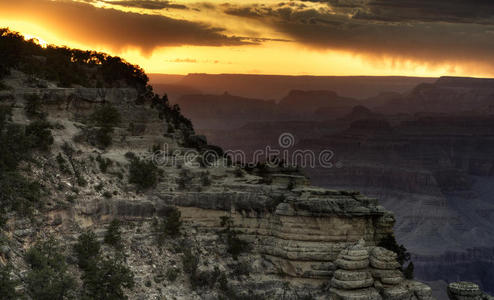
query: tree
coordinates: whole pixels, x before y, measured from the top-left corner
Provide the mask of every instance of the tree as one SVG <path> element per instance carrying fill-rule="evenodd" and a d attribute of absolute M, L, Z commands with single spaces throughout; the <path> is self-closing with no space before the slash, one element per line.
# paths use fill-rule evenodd
<path fill-rule="evenodd" d="M 151 188 L 155 186 L 158 180 L 158 174 L 159 176 L 158 167 L 151 161 L 145 161 L 138 158 L 133 158 L 130 165 L 129 170 L 129 183 L 137 185 L 140 190 L 143 190 Z"/>
<path fill-rule="evenodd" d="M 80 235 L 78 239 L 78 243 L 74 247 L 74 252 L 78 260 L 78 264 L 81 269 L 86 269 L 92 263 L 97 259 L 100 253 L 100 243 L 97 241 L 96 236 L 93 231 L 87 231 Z"/>
<path fill-rule="evenodd" d="M 158 240 L 159 244 L 163 243 L 166 237 L 177 237 L 180 233 L 180 228 L 182 224 L 181 213 L 175 206 L 165 207 L 165 216 L 159 228 Z"/>
<path fill-rule="evenodd" d="M 134 285 L 134 279 L 133 274 L 130 269 L 123 264 L 120 256 L 116 258 L 102 258 L 100 251 L 100 244 L 97 240 L 95 235 L 92 231 L 88 231 L 80 236 L 77 243 L 74 247 L 74 252 L 78 259 L 78 263 L 83 272 L 81 278 L 83 281 L 83 299 L 103 300 L 110 299 L 108 300 L 127 299 L 123 289 L 131 289 Z"/>
<path fill-rule="evenodd" d="M 0 300 L 11 300 L 18 299 L 18 296 L 15 290 L 16 285 L 17 286 L 18 282 L 12 279 L 10 274 L 12 269 L 9 265 L 7 266 L 0 266 Z"/>
<path fill-rule="evenodd" d="M 28 250 L 25 256 L 25 259 L 31 269 L 28 273 L 26 279 L 28 292 L 33 299 L 45 300 L 74 298 L 76 286 L 75 280 L 67 271 L 67 266 L 65 262 L 66 258 L 62 253 L 57 242 L 52 237 L 46 241 L 36 243 L 33 247 Z"/>
<path fill-rule="evenodd" d="M 121 122 L 121 116 L 118 110 L 110 104 L 104 104 L 103 106 L 97 107 L 93 113 L 90 118 L 95 125 L 95 126 L 99 127 L 96 133 L 96 140 L 98 144 L 104 148 L 109 147 L 112 143 L 112 135 L 114 131 L 114 127 L 118 126 Z"/>
<path fill-rule="evenodd" d="M 104 242 L 116 248 L 116 249 L 120 249 L 123 247 L 120 226 L 120 221 L 117 219 L 113 219 L 115 220 L 112 220 L 109 226 L 104 238 Z"/>
<path fill-rule="evenodd" d="M 403 272 L 406 279 L 413 280 L 414 278 L 414 266 L 413 262 L 410 261 L 410 262 Z"/>
<path fill-rule="evenodd" d="M 411 255 L 403 245 L 399 245 L 396 240 L 394 236 L 390 234 L 381 240 L 378 244 L 378 246 L 382 247 L 388 250 L 395 252 L 397 255 L 397 260 L 400 264 L 405 277 L 405 278 L 410 279 L 414 279 L 414 267 L 413 262 L 409 260 L 411 259 Z M 408 261 L 410 261 L 408 266 L 403 269 L 404 264 Z"/>
<path fill-rule="evenodd" d="M 92 264 L 85 269 L 82 278 L 84 285 L 84 296 L 96 300 L 116 300 L 127 299 L 124 292 L 124 289 L 130 289 L 134 287 L 134 276 L 130 269 L 123 265 L 121 261 L 111 258 L 99 258 L 95 264 Z"/>

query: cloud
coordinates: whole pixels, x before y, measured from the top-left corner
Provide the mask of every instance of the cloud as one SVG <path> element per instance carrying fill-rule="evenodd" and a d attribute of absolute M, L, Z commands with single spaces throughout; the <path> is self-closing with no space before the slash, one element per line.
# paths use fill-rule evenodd
<path fill-rule="evenodd" d="M 411 61 L 429 65 L 469 63 L 494 71 L 494 22 L 490 22 L 494 4 L 486 1 L 472 1 L 485 6 L 485 12 L 477 12 L 473 4 L 468 6 L 466 1 L 452 0 L 447 1 L 433 0 L 428 1 L 384 0 L 368 1 L 360 0 L 309 1 L 313 2 L 323 2 L 327 4 L 322 6 L 309 5 L 305 7 L 297 5 L 278 4 L 272 5 L 224 5 L 224 12 L 235 16 L 259 20 L 301 44 L 311 48 L 325 50 L 343 50 L 375 59 L 390 58 L 401 62 Z M 452 7 L 446 9 L 447 3 L 451 3 Z"/>
<path fill-rule="evenodd" d="M 180 63 L 197 63 L 197 60 L 195 59 L 188 58 L 180 59 L 182 58 L 178 58 L 171 60 L 167 60 L 167 62 Z"/>
<path fill-rule="evenodd" d="M 4 18 L 12 18 L 32 22 L 45 27 L 62 37 L 93 47 L 103 45 L 115 50 L 121 50 L 127 48 L 137 48 L 146 53 L 151 53 L 155 48 L 169 46 L 195 45 L 200 46 L 231 46 L 252 44 L 256 43 L 234 36 L 226 36 L 224 28 L 214 27 L 204 23 L 175 19 L 163 16 L 133 13 L 113 9 L 99 8 L 86 3 L 66 1 L 31 0 L 0 1 L 0 16 Z"/>
<path fill-rule="evenodd" d="M 131 7 L 147 9 L 153 10 L 170 9 L 187 9 L 189 8 L 185 5 L 172 3 L 169 1 L 144 0 L 143 0 L 130 0 L 126 1 L 104 1 L 105 3 L 110 4 L 123 6 L 127 7 Z"/>
<path fill-rule="evenodd" d="M 325 3 L 334 10 L 340 13 L 346 13 L 351 14 L 354 18 L 392 22 L 405 22 L 409 21 L 432 22 L 467 23 L 488 24 L 494 24 L 494 2 L 490 0 L 428 0 L 424 1 L 410 0 L 369 0 L 365 1 L 359 0 L 300 0 L 307 2 L 312 2 Z"/>

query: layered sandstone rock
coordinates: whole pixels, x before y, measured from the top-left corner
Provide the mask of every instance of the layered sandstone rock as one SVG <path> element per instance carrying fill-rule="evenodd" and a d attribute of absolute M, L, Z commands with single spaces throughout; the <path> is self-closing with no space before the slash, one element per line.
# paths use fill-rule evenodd
<path fill-rule="evenodd" d="M 493 297 L 483 292 L 477 284 L 469 282 L 455 282 L 449 284 L 447 289 L 449 298 L 452 300 L 490 300 L 494 299 Z"/>
<path fill-rule="evenodd" d="M 24 115 L 25 96 L 34 93 L 39 95 L 48 121 L 59 125 L 53 132 L 55 140 L 51 153 L 43 153 L 37 158 L 39 162 L 30 170 L 51 194 L 46 211 L 38 212 L 34 230 L 26 231 L 15 222 L 10 222 L 7 227 L 17 239 L 14 260 L 22 261 L 22 251 L 35 240 L 53 234 L 71 246 L 82 231 L 91 228 L 101 237 L 110 220 L 117 218 L 125 222 L 122 234 L 129 265 L 136 275 L 137 282 L 131 298 L 136 299 L 151 295 L 155 297 L 190 299 L 219 298 L 220 292 L 205 288 L 194 290 L 186 273 L 181 275 L 177 282 L 158 283 L 167 269 L 180 267 L 184 248 L 193 249 L 201 263 L 199 271 L 215 273 L 214 265 L 229 279 L 228 288 L 242 295 L 272 298 L 298 299 L 303 295 L 312 295 L 321 299 L 334 297 L 344 299 L 402 299 L 401 292 L 394 292 L 393 287 L 398 285 L 395 274 L 382 274 L 376 279 L 369 264 L 375 263 L 384 272 L 395 266 L 385 251 L 377 250 L 369 255 L 369 247 L 375 247 L 383 237 L 391 234 L 394 221 L 393 215 L 378 204 L 376 199 L 368 198 L 355 192 L 329 190 L 309 186 L 304 178 L 289 171 L 277 170 L 271 184 L 263 183 L 262 177 L 246 173 L 241 178 L 234 175 L 234 168 L 226 164 L 208 167 L 185 161 L 185 153 L 193 149 L 185 147 L 187 134 L 179 127 L 173 134 L 168 132 L 165 120 L 161 120 L 158 113 L 148 102 L 140 103 L 137 98 L 137 92 L 126 89 L 38 89 L 9 91 L 14 109 L 13 120 L 25 124 L 30 121 Z M 95 107 L 103 102 L 111 104 L 121 113 L 123 121 L 112 135 L 113 145 L 105 150 L 96 148 L 86 141 L 77 138 L 91 127 L 85 121 Z M 127 151 L 144 160 L 155 159 L 151 151 L 157 143 L 168 149 L 163 155 L 171 160 L 159 165 L 161 180 L 154 189 L 139 191 L 129 183 Z M 156 223 L 164 217 L 169 206 L 175 206 L 180 210 L 183 223 L 180 240 L 168 239 L 164 249 L 156 244 Z M 75 149 L 70 158 L 79 176 L 86 180 L 87 185 L 77 186 L 73 174 L 63 174 L 58 167 L 56 158 L 58 154 L 65 157 L 62 146 L 68 144 Z M 229 254 L 225 240 L 225 217 L 232 223 L 227 228 L 250 247 L 235 258 Z M 98 157 L 111 160 L 112 164 L 104 173 L 97 161 Z M 185 171 L 191 179 L 187 186 L 181 186 L 177 183 Z M 375 283 L 378 279 L 386 286 L 381 294 Z M 328 294 L 323 288 L 329 281 L 332 287 Z M 209 184 L 200 181 L 201 176 L 209 176 Z M 410 288 L 406 288 L 407 294 L 419 295 Z M 291 181 L 294 185 L 291 190 L 286 187 Z M 111 192 L 109 198 L 103 192 Z"/>
<path fill-rule="evenodd" d="M 431 292 L 431 288 L 421 283 L 414 281 L 405 280 L 396 259 L 396 253 L 390 251 L 380 247 L 365 246 L 365 241 L 361 240 L 356 244 L 351 246 L 341 251 L 336 262 L 337 269 L 331 281 L 331 285 L 330 294 L 333 299 L 391 299 L 396 300 L 415 299 L 432 300 Z"/>

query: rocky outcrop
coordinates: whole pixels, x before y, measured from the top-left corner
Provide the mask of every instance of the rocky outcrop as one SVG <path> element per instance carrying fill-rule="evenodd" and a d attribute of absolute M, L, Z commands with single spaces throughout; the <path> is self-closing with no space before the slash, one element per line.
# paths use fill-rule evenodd
<path fill-rule="evenodd" d="M 427 300 L 432 299 L 432 292 L 431 288 L 421 283 L 413 281 L 405 280 L 401 271 L 400 266 L 396 259 L 396 253 L 390 251 L 380 247 L 366 247 L 364 241 L 362 240 L 355 244 L 341 251 L 336 262 L 337 268 L 331 281 L 331 289 L 332 299 L 342 299 L 344 300 L 353 299 L 422 299 Z"/>
<path fill-rule="evenodd" d="M 480 289 L 478 285 L 470 282 L 454 282 L 449 284 L 447 289 L 450 300 L 490 300 L 494 299 L 493 297 L 485 293 Z"/>
<path fill-rule="evenodd" d="M 189 153 L 200 154 L 201 148 L 189 148 L 190 132 L 186 132 L 177 124 L 173 124 L 175 131 L 170 133 L 166 118 L 162 119 L 150 100 L 140 101 L 137 91 L 129 89 L 37 88 L 8 91 L 13 109 L 13 121 L 24 124 L 31 121 L 24 111 L 28 95 L 38 95 L 42 112 L 53 126 L 54 145 L 50 151 L 39 153 L 36 164 L 30 165 L 29 174 L 41 183 L 49 194 L 45 210 L 35 211 L 33 227 L 21 226 L 19 220 L 10 219 L 6 227 L 14 241 L 10 242 L 19 279 L 27 267 L 22 262 L 23 251 L 36 240 L 52 235 L 68 244 L 67 250 L 86 229 L 93 229 L 102 240 L 109 220 L 118 219 L 124 223 L 122 233 L 124 244 L 122 250 L 136 277 L 136 288 L 128 293 L 133 300 L 146 296 L 189 299 L 219 298 L 227 291 L 251 297 L 298 299 L 303 295 L 326 299 L 403 299 L 403 292 L 421 299 L 416 292 L 418 284 L 400 280 L 392 254 L 375 248 L 381 239 L 393 233 L 394 216 L 372 199 L 355 192 L 331 190 L 310 186 L 305 177 L 291 169 L 275 168 L 265 178 L 247 170 L 238 170 L 221 157 L 214 166 L 205 165 L 186 158 Z M 103 103 L 111 104 L 121 116 L 122 122 L 111 133 L 112 146 L 99 148 L 79 137 L 92 127 L 89 117 L 94 109 Z M 129 182 L 129 165 L 137 159 L 155 163 L 157 180 L 153 188 L 141 189 Z M 157 243 L 161 223 L 166 217 L 171 205 L 179 209 L 183 223 L 177 238 L 167 237 L 165 245 Z M 178 269 L 187 249 L 192 250 L 198 261 L 199 279 L 182 273 L 177 281 L 162 282 L 167 269 Z M 192 141 L 204 147 L 205 139 L 192 135 Z M 60 167 L 64 160 L 70 160 L 70 172 Z M 220 292 L 215 286 L 220 272 L 223 276 Z M 204 285 L 198 288 L 191 280 L 198 280 Z M 329 281 L 332 287 L 329 291 L 324 288 Z"/>

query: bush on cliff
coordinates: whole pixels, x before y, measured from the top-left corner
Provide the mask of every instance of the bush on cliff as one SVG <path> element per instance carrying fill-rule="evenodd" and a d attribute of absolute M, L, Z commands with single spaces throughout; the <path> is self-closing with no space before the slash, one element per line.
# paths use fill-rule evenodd
<path fill-rule="evenodd" d="M 104 242 L 116 248 L 116 249 L 120 249 L 123 247 L 122 240 L 120 225 L 120 221 L 117 219 L 113 219 L 115 220 L 112 220 L 108 228 L 104 238 Z"/>
<path fill-rule="evenodd" d="M 155 187 L 158 181 L 159 174 L 159 170 L 157 166 L 152 161 L 148 161 L 142 160 L 136 157 L 136 158 L 131 159 L 131 163 L 129 169 L 129 183 L 136 184 L 139 190 L 145 190 L 150 188 Z"/>
<path fill-rule="evenodd" d="M 400 264 L 401 265 L 410 260 L 410 254 L 404 246 L 398 244 L 394 236 L 395 235 L 390 234 L 383 238 L 378 244 L 378 246 L 382 247 L 388 250 L 395 252 L 397 255 L 397 259 Z"/>
<path fill-rule="evenodd" d="M 102 257 L 100 250 L 100 244 L 97 240 L 95 235 L 91 230 L 80 235 L 77 243 L 74 247 L 74 253 L 78 260 L 78 264 L 83 272 L 81 278 L 83 281 L 83 292 L 82 299 L 95 299 L 99 300 L 110 299 L 127 299 L 123 289 L 131 289 L 134 285 L 134 277 L 132 272 L 123 262 L 120 255 L 115 258 L 108 258 Z"/>
<path fill-rule="evenodd" d="M 382 247 L 388 250 L 395 252 L 397 255 L 397 260 L 402 267 L 404 274 L 407 279 L 413 279 L 414 275 L 414 267 L 413 262 L 410 261 L 411 257 L 410 253 L 407 250 L 403 245 L 399 245 L 395 239 L 394 235 L 390 234 L 381 240 L 378 244 L 378 246 Z M 406 268 L 403 268 L 404 264 L 409 261 L 410 262 Z"/>
<path fill-rule="evenodd" d="M 140 67 L 133 65 L 118 57 L 113 57 L 104 53 L 92 51 L 85 51 L 50 45 L 45 48 L 41 47 L 35 40 L 26 41 L 23 36 L 6 28 L 0 28 L 0 71 L 0 79 L 10 74 L 10 69 L 15 68 L 27 74 L 59 83 L 60 86 L 68 87 L 75 85 L 82 85 L 88 87 L 122 87 L 131 86 L 143 93 L 149 90 L 147 83 L 149 79 Z"/>
<path fill-rule="evenodd" d="M 75 279 L 69 274 L 67 264 L 65 263 L 66 259 L 56 241 L 52 239 L 48 239 L 47 241 L 39 242 L 29 249 L 25 256 L 26 262 L 31 268 L 26 277 L 27 287 L 29 295 L 34 299 L 45 300 L 58 299 L 73 298 L 75 294 L 76 284 Z"/>
<path fill-rule="evenodd" d="M 159 227 L 159 234 L 158 239 L 160 244 L 162 244 L 166 237 L 177 237 L 180 233 L 180 228 L 182 224 L 181 213 L 175 206 L 165 207 L 164 213 L 165 215 L 161 224 Z"/>
<path fill-rule="evenodd" d="M 112 143 L 112 135 L 114 131 L 114 127 L 118 126 L 121 122 L 121 116 L 118 110 L 110 104 L 105 104 L 96 108 L 90 118 L 92 122 L 97 128 L 94 136 L 97 144 L 101 147 L 105 148 L 109 147 Z"/>
<path fill-rule="evenodd" d="M 223 234 L 226 236 L 227 252 L 232 255 L 233 259 L 237 260 L 237 259 L 240 254 L 249 250 L 249 246 L 247 242 L 242 240 L 238 238 L 237 233 L 233 228 L 232 230 L 233 222 L 230 217 L 221 217 L 221 226 L 224 227 Z"/>
<path fill-rule="evenodd" d="M 16 287 L 19 283 L 11 277 L 11 266 L 7 265 L 8 266 L 0 266 L 0 289 L 1 293 L 0 295 L 0 299 L 5 300 L 11 300 L 18 299 L 20 295 L 16 292 Z"/>
<path fill-rule="evenodd" d="M 32 148 L 37 149 L 44 151 L 48 151 L 50 147 L 54 143 L 54 139 L 50 130 L 52 127 L 48 122 L 44 121 L 36 121 L 26 126 L 25 133 L 30 143 Z"/>
<path fill-rule="evenodd" d="M 34 207 L 41 207 L 42 202 L 40 201 L 42 189 L 39 183 L 30 180 L 20 173 L 18 168 L 22 161 L 30 159 L 34 150 L 48 150 L 50 145 L 53 143 L 53 138 L 49 129 L 49 124 L 43 121 L 36 121 L 25 127 L 10 122 L 11 112 L 10 108 L 0 106 L 0 191 L 0 224 L 3 220 L 2 215 L 8 211 L 14 211 L 23 216 L 29 215 Z"/>

